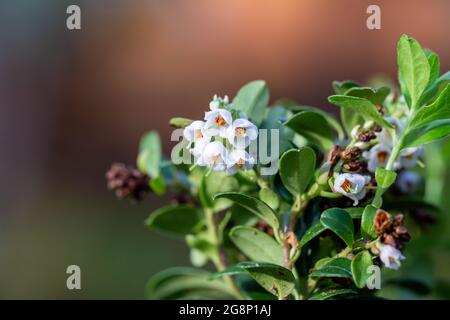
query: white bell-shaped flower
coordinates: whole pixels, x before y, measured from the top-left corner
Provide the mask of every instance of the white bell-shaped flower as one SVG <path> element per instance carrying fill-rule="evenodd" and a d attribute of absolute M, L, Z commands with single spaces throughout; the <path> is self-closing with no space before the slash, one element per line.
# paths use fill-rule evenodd
<path fill-rule="evenodd" d="M 392 151 L 392 148 L 386 145 L 382 144 L 377 144 L 368 151 L 365 151 L 362 156 L 368 160 L 368 170 L 371 172 L 375 172 L 376 168 L 380 167 L 384 168 L 385 167 L 390 156 Z"/>
<path fill-rule="evenodd" d="M 242 149 L 235 149 L 228 154 L 227 164 L 228 174 L 231 175 L 235 174 L 238 170 L 248 170 L 252 168 L 255 163 L 255 160 L 249 153 Z"/>
<path fill-rule="evenodd" d="M 424 151 L 423 146 L 418 146 L 420 147 L 414 147 L 408 148 L 402 151 L 400 154 L 399 158 L 400 166 L 405 169 L 415 167 L 419 158 L 423 153 Z"/>
<path fill-rule="evenodd" d="M 241 149 L 246 148 L 250 143 L 252 141 L 256 139 L 258 135 L 258 129 L 253 123 L 248 120 L 243 118 L 240 118 L 233 121 L 232 125 L 228 127 L 227 132 L 227 138 L 230 143 L 234 146 Z"/>
<path fill-rule="evenodd" d="M 211 137 L 206 133 L 205 128 L 205 122 L 201 121 L 194 121 L 188 126 L 184 130 L 183 134 L 186 140 L 188 140 L 190 143 L 188 147 L 190 151 L 195 157 L 200 157 L 203 152 L 203 150 L 207 144 L 211 141 Z"/>
<path fill-rule="evenodd" d="M 217 110 L 210 111 L 205 113 L 205 121 L 206 119 L 205 130 L 206 134 L 210 136 L 216 136 L 218 135 L 223 138 L 227 138 L 226 137 L 227 128 L 232 124 L 232 117 L 231 113 L 227 110 L 223 109 L 215 109 Z"/>
<path fill-rule="evenodd" d="M 207 166 L 211 167 L 213 171 L 222 171 L 226 169 L 227 165 L 226 165 L 228 154 L 227 150 L 221 142 L 217 141 L 214 141 L 209 143 L 205 146 L 201 155 L 198 160 L 197 164 L 201 166 Z"/>
<path fill-rule="evenodd" d="M 337 176 L 334 182 L 334 187 L 333 185 L 334 192 L 340 193 L 354 201 L 354 206 L 358 205 L 359 200 L 363 199 L 366 193 L 365 185 L 371 180 L 370 176 L 366 176 L 358 174 L 344 173 Z"/>
<path fill-rule="evenodd" d="M 391 135 L 387 129 L 383 128 L 380 132 L 376 132 L 375 134 L 377 138 L 379 143 L 390 147 L 393 147 L 393 139 Z M 385 120 L 394 126 L 395 130 L 398 136 L 403 130 L 405 125 L 404 121 L 401 120 L 397 118 L 391 117 L 385 117 Z"/>
<path fill-rule="evenodd" d="M 400 260 L 404 260 L 406 259 L 399 250 L 389 245 L 383 245 L 382 250 L 381 248 L 380 258 L 383 263 L 387 268 L 396 270 L 400 268 L 401 264 Z"/>
<path fill-rule="evenodd" d="M 421 180 L 420 176 L 416 173 L 411 171 L 403 171 L 398 174 L 398 176 L 396 180 L 396 185 L 400 191 L 407 194 L 416 191 Z"/>
<path fill-rule="evenodd" d="M 229 105 L 229 97 L 226 95 L 222 98 L 216 95 L 215 94 L 209 105 L 210 110 L 214 111 L 215 110 L 221 107 L 225 107 Z"/>

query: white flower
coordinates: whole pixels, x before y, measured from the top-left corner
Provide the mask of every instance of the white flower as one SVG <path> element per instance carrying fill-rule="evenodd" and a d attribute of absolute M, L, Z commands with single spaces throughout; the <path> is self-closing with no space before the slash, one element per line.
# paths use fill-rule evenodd
<path fill-rule="evenodd" d="M 231 113 L 227 110 L 223 109 L 215 109 L 217 110 L 210 111 L 205 113 L 205 118 L 206 122 L 205 127 L 205 131 L 207 135 L 212 136 L 220 135 L 220 137 L 226 138 L 226 130 L 232 123 L 232 117 Z"/>
<path fill-rule="evenodd" d="M 221 107 L 224 107 L 229 105 L 229 99 L 227 95 L 224 96 L 224 98 L 219 97 L 216 95 L 215 94 L 212 100 L 209 104 L 209 108 L 213 111 Z"/>
<path fill-rule="evenodd" d="M 366 194 L 365 185 L 371 180 L 370 176 L 365 176 L 358 174 L 344 173 L 337 176 L 334 183 L 334 191 L 342 194 L 353 200 L 354 200 L 354 206 L 356 206 L 359 202 Z"/>
<path fill-rule="evenodd" d="M 221 142 L 217 141 L 214 141 L 207 144 L 204 149 L 197 163 L 201 166 L 210 166 L 215 171 L 222 171 L 226 169 L 227 154 L 227 150 Z"/>
<path fill-rule="evenodd" d="M 256 126 L 251 122 L 247 119 L 239 118 L 234 121 L 231 126 L 228 127 L 227 132 L 227 137 L 229 142 L 234 146 L 240 148 L 245 148 L 251 143 L 249 142 L 256 139 L 258 135 L 258 130 Z"/>
<path fill-rule="evenodd" d="M 371 172 L 375 172 L 376 168 L 379 167 L 383 167 L 383 169 L 386 165 L 392 150 L 392 148 L 388 146 L 381 144 L 377 144 L 368 151 L 363 152 L 363 157 L 365 157 L 368 161 L 368 170 Z"/>
<path fill-rule="evenodd" d="M 404 193 L 410 193 L 414 192 L 417 188 L 420 181 L 420 176 L 414 172 L 408 171 L 403 171 L 398 174 L 398 178 L 396 180 L 396 184 L 400 191 Z"/>
<path fill-rule="evenodd" d="M 194 156 L 198 157 L 202 154 L 203 150 L 207 144 L 211 141 L 211 137 L 206 133 L 205 128 L 205 122 L 201 121 L 194 121 L 188 126 L 184 130 L 183 134 L 186 140 L 191 142 L 188 147 L 190 151 Z M 190 148 L 193 143 L 195 147 Z"/>
<path fill-rule="evenodd" d="M 227 163 L 228 174 L 231 175 L 235 174 L 238 170 L 242 169 L 247 170 L 251 169 L 255 163 L 255 159 L 251 156 L 250 157 L 249 153 L 244 150 L 240 149 L 236 149 L 232 151 L 231 151 L 228 156 Z"/>
<path fill-rule="evenodd" d="M 391 135 L 387 129 L 383 128 L 380 132 L 376 132 L 375 134 L 377 138 L 379 143 L 391 147 L 393 147 L 393 140 Z M 386 117 L 385 120 L 394 126 L 395 130 L 398 136 L 403 130 L 405 125 L 404 121 L 401 120 L 397 118 L 390 117 Z"/>
<path fill-rule="evenodd" d="M 400 153 L 399 159 L 400 165 L 403 168 L 411 168 L 415 166 L 416 166 L 419 157 L 423 154 L 424 150 L 422 146 L 418 147 L 414 147 L 408 148 L 404 150 Z"/>
<path fill-rule="evenodd" d="M 387 268 L 397 270 L 399 269 L 401 265 L 400 261 L 406 259 L 401 253 L 401 252 L 392 246 L 388 245 L 383 245 L 382 250 L 381 248 L 380 258 L 383 263 Z"/>

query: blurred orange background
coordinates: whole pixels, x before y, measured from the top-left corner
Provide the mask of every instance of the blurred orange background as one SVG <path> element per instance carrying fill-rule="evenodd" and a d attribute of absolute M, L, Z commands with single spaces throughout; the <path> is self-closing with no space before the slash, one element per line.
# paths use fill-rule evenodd
<path fill-rule="evenodd" d="M 151 129 L 161 133 L 167 155 L 170 151 L 168 119 L 177 116 L 200 118 L 214 94 L 233 96 L 242 84 L 257 79 L 266 79 L 271 91 L 271 101 L 285 97 L 334 112 L 336 108 L 327 104 L 327 96 L 332 93 L 331 81 L 350 79 L 362 82 L 377 73 L 396 79 L 396 44 L 401 34 L 406 33 L 440 55 L 442 71 L 450 70 L 450 2 L 445 0 L 389 1 L 345 0 L 253 0 L 93 1 L 10 0 L 0 3 L 0 138 L 1 144 L 0 171 L 3 182 L 0 187 L 0 298 L 143 298 L 144 283 L 152 273 L 169 266 L 189 263 L 188 252 L 182 243 L 148 232 L 142 223 L 146 216 L 164 201 L 155 197 L 139 206 L 117 201 L 105 188 L 104 173 L 113 160 L 134 164 L 139 136 Z M 82 291 L 68 291 L 65 286 L 65 267 L 77 263 L 82 269 Z M 71 4 L 79 4 L 82 14 L 82 31 L 69 31 L 66 27 L 66 7 Z M 382 30 L 367 30 L 367 8 L 372 3 L 381 7 Z"/>

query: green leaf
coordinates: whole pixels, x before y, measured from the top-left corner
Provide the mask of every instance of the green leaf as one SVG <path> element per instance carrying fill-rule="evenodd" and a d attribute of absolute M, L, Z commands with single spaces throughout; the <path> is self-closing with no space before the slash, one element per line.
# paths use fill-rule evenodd
<path fill-rule="evenodd" d="M 206 296 L 217 299 L 228 299 L 232 298 L 232 294 L 226 284 L 222 281 L 218 279 L 212 281 L 209 279 L 210 273 L 206 271 L 198 269 L 183 267 L 175 267 L 159 272 L 150 278 L 146 286 L 145 292 L 148 299 L 154 299 L 158 300 L 163 299 L 178 299 L 189 296 Z"/>
<path fill-rule="evenodd" d="M 386 189 L 388 188 L 395 182 L 397 174 L 393 171 L 387 170 L 383 168 L 377 166 L 375 174 L 375 178 L 377 183 L 377 186 Z"/>
<path fill-rule="evenodd" d="M 332 231 L 338 236 L 346 243 L 348 247 L 352 247 L 353 242 L 354 238 L 354 228 L 352 219 L 350 215 L 344 209 L 336 208 L 331 208 L 324 211 L 321 216 L 320 221 L 323 225 Z"/>
<path fill-rule="evenodd" d="M 441 139 L 450 135 L 450 119 L 444 119 L 442 120 L 438 120 L 432 121 L 422 126 L 409 130 L 408 131 L 403 139 L 402 150 L 410 147 L 414 147 L 429 143 L 437 140 Z"/>
<path fill-rule="evenodd" d="M 429 123 L 430 122 L 435 120 L 450 119 L 450 84 L 448 84 L 438 97 L 433 103 L 418 110 L 411 121 L 409 125 L 410 128 L 420 127 Z"/>
<path fill-rule="evenodd" d="M 303 105 L 299 105 L 293 101 L 284 99 L 276 102 L 280 106 L 285 109 L 296 113 L 304 111 L 309 111 L 317 113 L 321 115 L 327 122 L 329 126 L 333 128 L 336 132 L 340 141 L 344 140 L 344 134 L 343 129 L 340 124 L 335 118 L 334 116 L 329 113 L 322 110 L 316 107 Z"/>
<path fill-rule="evenodd" d="M 359 207 L 351 207 L 349 208 L 344 208 L 344 210 L 348 212 L 352 219 L 360 219 L 362 216 L 364 209 L 365 208 Z"/>
<path fill-rule="evenodd" d="M 279 227 L 279 222 L 275 212 L 265 203 L 258 199 L 241 193 L 233 192 L 226 192 L 224 193 L 220 193 L 215 195 L 214 199 L 228 199 L 232 201 L 241 206 L 248 211 L 251 212 L 260 218 L 268 223 L 276 232 Z"/>
<path fill-rule="evenodd" d="M 204 254 L 206 256 L 210 258 L 217 258 L 217 247 L 215 244 L 211 243 L 206 232 L 201 232 L 200 234 L 194 235 L 188 234 L 185 239 L 189 247 L 197 250 Z"/>
<path fill-rule="evenodd" d="M 269 91 L 266 85 L 265 81 L 257 80 L 258 81 L 253 81 L 247 84 L 240 89 L 237 94 L 233 101 L 233 104 L 236 109 L 245 112 L 255 125 L 259 126 L 263 120 L 265 108 L 267 107 L 269 100 Z"/>
<path fill-rule="evenodd" d="M 348 258 L 339 257 L 341 258 L 336 258 L 329 261 L 321 268 L 313 271 L 310 275 L 312 277 L 329 277 L 348 278 L 352 278 L 351 266 L 351 262 Z"/>
<path fill-rule="evenodd" d="M 371 205 L 367 205 L 364 210 L 362 215 L 361 222 L 361 228 L 365 236 L 375 239 L 378 235 L 378 234 L 374 226 L 374 220 L 376 213 L 378 209 L 375 207 Z"/>
<path fill-rule="evenodd" d="M 378 111 L 375 105 L 370 101 L 366 99 L 362 98 L 343 95 L 335 95 L 328 98 L 329 102 L 339 106 L 343 108 L 347 108 L 362 115 L 366 120 L 371 120 L 384 127 L 389 128 L 393 128 L 392 125 L 383 118 Z"/>
<path fill-rule="evenodd" d="M 266 154 L 272 155 L 272 146 L 276 141 L 272 141 L 272 137 L 270 133 L 272 129 L 279 130 L 279 139 L 277 142 L 279 146 L 278 152 L 281 153 L 291 148 L 292 146 L 291 140 L 293 139 L 294 133 L 290 128 L 283 126 L 282 120 L 288 118 L 292 113 L 280 106 L 273 106 L 275 107 L 268 108 L 266 114 L 265 118 L 260 127 L 262 129 L 267 129 L 267 147 L 268 153 Z"/>
<path fill-rule="evenodd" d="M 344 95 L 349 89 L 360 86 L 360 84 L 350 80 L 346 80 L 344 81 L 334 81 L 333 84 L 333 88 L 336 94 L 339 95 Z"/>
<path fill-rule="evenodd" d="M 214 195 L 224 192 L 230 192 L 239 190 L 239 184 L 237 180 L 234 176 L 229 176 L 224 172 L 212 172 L 206 177 L 202 178 L 204 181 L 201 182 L 199 190 L 199 196 L 203 206 L 210 208 L 213 208 L 214 212 L 218 212 L 226 209 L 232 206 L 232 202 L 226 199 L 221 199 L 215 200 Z"/>
<path fill-rule="evenodd" d="M 253 261 L 258 262 L 265 262 L 279 265 L 283 265 L 283 255 L 281 246 L 271 237 L 269 235 L 254 228 L 242 226 L 236 226 L 230 232 L 230 237 L 233 243 L 248 257 Z"/>
<path fill-rule="evenodd" d="M 316 156 L 313 150 L 308 147 L 304 147 L 297 150 L 290 150 L 286 152 L 281 156 L 279 164 L 279 173 L 282 181 L 287 190 L 293 195 L 296 196 L 303 194 L 310 182 L 314 174 L 316 163 Z"/>
<path fill-rule="evenodd" d="M 259 192 L 259 196 L 260 200 L 264 202 L 268 205 L 274 210 L 277 210 L 279 206 L 280 203 L 278 195 L 273 191 L 269 188 L 262 188 Z"/>
<path fill-rule="evenodd" d="M 433 52 L 427 50 L 426 54 L 427 58 L 430 68 L 430 75 L 429 79 L 428 86 L 432 85 L 438 78 L 440 73 L 440 60 L 437 54 Z"/>
<path fill-rule="evenodd" d="M 170 119 L 169 123 L 172 127 L 179 128 L 184 128 L 190 125 L 193 121 L 193 120 L 185 118 L 177 117 Z"/>
<path fill-rule="evenodd" d="M 334 133 L 324 116 L 317 112 L 311 111 L 301 111 L 293 116 L 284 123 L 284 125 L 290 128 L 299 134 L 303 136 L 311 142 L 326 150 L 330 149 L 334 144 Z"/>
<path fill-rule="evenodd" d="M 404 34 L 400 39 L 397 46 L 399 75 L 399 78 L 402 90 L 411 109 L 415 109 L 422 94 L 426 88 L 430 78 L 430 65 L 424 51 L 420 45 L 416 40 L 411 38 Z"/>
<path fill-rule="evenodd" d="M 151 179 L 150 182 L 150 186 L 153 191 L 157 194 L 160 195 L 164 193 L 165 191 L 165 182 L 163 176 L 160 175 L 156 177 Z"/>
<path fill-rule="evenodd" d="M 348 90 L 344 95 L 358 97 L 366 99 L 373 103 L 375 105 L 383 104 L 384 101 L 389 94 L 390 92 L 390 88 L 388 87 L 383 86 L 378 88 L 362 87 L 355 87 Z"/>
<path fill-rule="evenodd" d="M 318 221 L 310 227 L 305 233 L 301 239 L 300 242 L 300 244 L 303 248 L 303 246 L 314 238 L 322 232 L 327 229 L 320 221 Z"/>
<path fill-rule="evenodd" d="M 204 174 L 203 177 L 202 177 L 199 189 L 199 198 L 201 203 L 203 207 L 208 208 L 213 208 L 214 204 L 214 203 L 210 195 L 211 194 L 208 194 L 206 183 L 206 177 Z"/>
<path fill-rule="evenodd" d="M 450 71 L 443 75 L 438 78 L 435 82 L 430 85 L 429 86 L 422 95 L 422 96 L 418 104 L 420 106 L 421 106 L 433 100 L 443 87 L 450 82 Z"/>
<path fill-rule="evenodd" d="M 363 251 L 355 255 L 351 263 L 351 270 L 353 277 L 355 283 L 358 288 L 363 288 L 366 286 L 368 278 L 370 277 L 370 273 L 367 272 L 369 267 L 372 266 L 372 259 L 371 254 L 367 251 Z"/>
<path fill-rule="evenodd" d="M 364 120 L 361 114 L 358 113 L 349 108 L 340 108 L 340 118 L 344 127 L 348 137 L 352 136 L 351 135 L 352 129 L 357 125 L 362 125 L 364 124 Z"/>
<path fill-rule="evenodd" d="M 180 235 L 184 236 L 187 234 L 192 233 L 200 221 L 200 215 L 197 209 L 184 205 L 175 205 L 160 208 L 151 213 L 145 223 L 150 229 L 174 235 Z"/>
<path fill-rule="evenodd" d="M 340 295 L 356 295 L 357 293 L 356 291 L 349 289 L 325 289 L 325 290 L 318 292 L 311 296 L 308 300 L 326 300 L 333 297 Z"/>
<path fill-rule="evenodd" d="M 153 178 L 160 176 L 160 165 L 162 154 L 161 144 L 159 136 L 157 132 L 150 131 L 141 138 L 139 150 L 140 150 L 138 157 L 137 165 L 140 171 L 144 172 Z"/>
<path fill-rule="evenodd" d="M 241 262 L 234 266 L 228 268 L 222 272 L 218 272 L 212 275 L 213 278 L 227 275 L 246 274 L 253 278 L 256 282 L 269 292 L 278 297 L 281 298 L 287 297 L 293 290 L 295 286 L 295 279 L 292 273 L 287 269 L 278 265 L 266 263 L 246 262 Z"/>

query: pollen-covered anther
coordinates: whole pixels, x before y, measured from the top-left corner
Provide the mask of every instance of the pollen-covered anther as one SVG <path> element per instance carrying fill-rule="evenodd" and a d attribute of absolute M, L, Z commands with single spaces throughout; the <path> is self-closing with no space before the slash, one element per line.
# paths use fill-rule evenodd
<path fill-rule="evenodd" d="M 346 192 L 350 192 L 352 188 L 352 183 L 347 179 L 346 178 L 342 184 L 341 183 L 341 188 Z"/>
<path fill-rule="evenodd" d="M 242 127 L 238 127 L 235 129 L 236 135 L 236 136 L 241 137 L 245 135 L 247 130 L 245 129 L 247 128 Z"/>
<path fill-rule="evenodd" d="M 225 119 L 222 117 L 221 116 L 217 116 L 215 119 L 215 123 L 220 126 L 224 126 L 226 123 Z"/>

